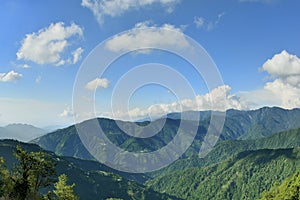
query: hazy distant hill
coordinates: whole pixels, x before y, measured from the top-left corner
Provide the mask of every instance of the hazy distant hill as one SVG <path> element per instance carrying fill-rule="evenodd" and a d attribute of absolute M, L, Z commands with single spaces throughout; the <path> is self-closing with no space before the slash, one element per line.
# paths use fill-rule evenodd
<path fill-rule="evenodd" d="M 40 128 L 35 127 L 31 125 L 25 124 L 21 124 L 17 123 L 19 124 L 10 124 L 4 127 L 0 127 L 0 139 L 15 139 L 20 141 L 27 142 L 43 135 L 47 133 L 46 131 Z"/>
<path fill-rule="evenodd" d="M 300 109 L 287 110 L 275 107 L 271 108 L 266 107 L 256 110 L 250 111 L 228 110 L 224 127 L 220 140 L 255 139 L 266 137 L 278 132 L 292 129 L 300 127 Z M 154 151 L 168 144 L 176 134 L 177 131 L 180 124 L 179 113 L 172 113 L 174 114 L 169 114 L 164 127 L 157 135 L 149 138 L 135 138 L 128 135 L 119 128 L 115 120 L 101 118 L 97 119 L 109 139 L 114 143 L 124 149 L 137 152 L 142 151 Z M 55 131 L 32 141 L 34 143 L 38 144 L 44 148 L 60 155 L 71 156 L 86 159 L 93 159 L 93 158 L 82 144 L 74 125 L 69 127 Z M 184 156 L 184 157 L 188 157 L 192 155 L 198 154 L 203 137 L 206 133 L 210 118 L 210 111 L 204 112 L 190 112 L 191 116 L 196 114 L 200 114 L 202 116 L 197 134 L 193 143 Z M 143 126 L 150 122 L 136 122 L 137 125 Z M 127 122 L 117 121 L 124 125 L 129 125 L 134 122 Z M 90 121 L 86 121 L 81 124 L 87 127 Z M 192 122 L 193 118 L 190 118 L 191 126 L 196 124 Z M 153 123 L 158 123 L 160 119 Z"/>

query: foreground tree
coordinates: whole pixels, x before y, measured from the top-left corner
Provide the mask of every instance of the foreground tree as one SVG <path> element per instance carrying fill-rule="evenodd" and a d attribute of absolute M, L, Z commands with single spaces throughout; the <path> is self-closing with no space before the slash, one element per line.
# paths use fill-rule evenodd
<path fill-rule="evenodd" d="M 28 199 L 33 200 L 48 199 L 46 200 L 57 199 L 53 197 L 53 192 L 49 191 L 45 196 L 40 193 L 40 189 L 45 188 L 52 186 L 55 181 L 56 177 L 55 166 L 55 162 L 51 156 L 42 152 L 32 152 L 28 153 L 19 146 L 17 146 L 15 154 L 14 154 L 17 160 L 15 167 L 10 171 L 6 167 L 4 159 L 0 157 L 0 197 L 5 199 L 22 200 L 26 200 Z M 73 192 L 74 185 L 69 186 L 65 185 L 64 192 L 70 193 Z M 68 179 L 67 178 L 64 174 L 64 179 Z M 71 198 L 73 199 L 77 199 L 79 198 Z M 61 181 L 59 180 L 57 184 Z"/>
<path fill-rule="evenodd" d="M 300 198 L 300 173 L 298 172 L 291 176 L 293 177 L 287 178 L 280 186 L 276 181 L 273 187 L 268 191 L 263 192 L 261 200 L 282 200 L 280 199 L 289 200 L 299 200 Z"/>

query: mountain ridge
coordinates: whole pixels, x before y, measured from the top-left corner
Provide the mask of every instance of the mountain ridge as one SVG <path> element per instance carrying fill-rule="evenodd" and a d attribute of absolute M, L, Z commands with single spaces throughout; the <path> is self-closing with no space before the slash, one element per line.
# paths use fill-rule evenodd
<path fill-rule="evenodd" d="M 257 110 L 248 111 L 228 110 L 227 113 L 224 128 L 219 140 L 247 140 L 267 137 L 278 132 L 300 127 L 300 109 L 287 110 L 276 107 L 272 108 L 265 107 Z M 180 120 L 167 118 L 164 127 L 159 133 L 152 137 L 144 139 L 145 138 L 135 138 L 128 135 L 118 127 L 118 123 L 125 126 L 138 125 L 144 126 L 151 122 L 128 122 L 119 120 L 117 121 L 111 119 L 101 118 L 97 119 L 90 119 L 93 120 L 97 120 L 112 143 L 128 151 L 140 152 L 141 151 L 145 152 L 154 151 L 168 144 L 176 134 L 177 131 L 180 124 Z M 73 125 L 66 128 L 61 129 L 45 135 L 30 142 L 38 144 L 45 149 L 52 151 L 60 155 L 70 156 L 85 159 L 94 159 L 92 155 L 86 150 L 79 137 L 75 126 Z M 191 146 L 183 156 L 188 157 L 199 153 L 201 144 L 209 126 L 210 118 L 205 116 L 202 121 L 199 122 L 198 131 Z M 89 120 L 79 123 L 84 126 L 87 126 Z M 201 112 L 195 111 L 193 113 L 201 114 Z M 158 123 L 160 119 L 151 123 Z M 207 116 L 209 111 L 205 112 Z M 191 119 L 190 122 L 194 125 Z"/>

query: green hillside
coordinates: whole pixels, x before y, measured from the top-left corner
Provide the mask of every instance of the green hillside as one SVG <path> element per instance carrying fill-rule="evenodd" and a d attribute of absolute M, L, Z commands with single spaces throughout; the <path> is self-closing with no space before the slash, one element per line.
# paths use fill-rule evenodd
<path fill-rule="evenodd" d="M 187 158 L 180 159 L 176 161 L 169 166 L 165 168 L 155 172 L 149 173 L 148 175 L 153 177 L 165 174 L 179 170 L 181 170 L 193 167 L 201 167 L 206 166 L 223 161 L 244 151 L 264 149 L 280 149 L 291 148 L 300 146 L 300 128 L 295 129 L 276 133 L 268 137 L 251 140 L 231 140 L 223 141 L 217 144 L 207 156 L 203 158 L 201 158 L 197 155 L 192 156 Z"/>
<path fill-rule="evenodd" d="M 233 158 L 214 165 L 202 168 L 192 168 L 162 176 L 148 182 L 148 185 L 157 191 L 168 194 L 171 194 L 184 199 L 218 199 L 222 200 L 227 199 L 234 199 L 238 200 L 243 199 L 254 199 L 259 198 L 262 192 L 269 189 L 273 184 L 276 181 L 280 183 L 286 178 L 294 174 L 300 168 L 300 148 L 297 148 L 291 149 L 265 150 L 250 151 L 244 152 L 239 154 Z"/>
<path fill-rule="evenodd" d="M 86 121 L 80 124 L 80 126 L 87 127 L 94 127 L 89 125 L 89 124 L 97 120 L 101 126 L 104 132 L 111 142 L 120 147 L 129 151 L 134 152 L 138 152 L 142 151 L 145 152 L 154 151 L 159 149 L 168 144 L 173 138 L 175 136 L 180 125 L 180 120 L 166 119 L 166 122 L 164 126 L 155 136 L 148 138 L 139 138 L 130 136 L 124 132 L 118 127 L 117 122 L 127 127 L 132 126 L 133 122 L 116 121 L 109 119 L 100 118 Z M 80 139 L 75 126 L 74 125 L 63 129 L 61 129 L 36 139 L 32 141 L 47 150 L 55 152 L 57 155 L 70 156 L 85 159 L 95 159 L 91 155 L 86 149 L 82 143 Z M 201 142 L 206 130 L 203 126 L 199 126 L 198 131 L 196 137 L 196 143 L 193 145 L 197 145 L 200 147 Z M 160 119 L 154 122 L 154 127 L 159 127 L 162 119 Z M 136 124 L 140 126 L 145 126 L 150 122 L 136 122 Z M 186 121 L 186 123 L 191 125 L 188 127 L 195 127 L 195 122 L 190 121 Z M 189 133 L 189 130 L 183 130 L 187 133 Z M 91 130 L 92 133 L 96 130 Z"/>
<path fill-rule="evenodd" d="M 77 160 L 73 158 L 66 158 L 57 156 L 49 151 L 48 154 L 52 156 L 56 163 L 56 167 L 57 175 L 64 174 L 68 176 L 70 183 L 74 183 L 77 185 L 74 189 L 76 194 L 78 194 L 82 200 L 88 200 L 112 198 L 131 199 L 170 199 L 169 195 L 165 195 L 155 192 L 148 188 L 138 183 L 129 180 L 108 171 L 104 171 L 99 167 L 98 169 L 96 163 L 91 163 L 87 161 Z M 36 145 L 23 143 L 11 140 L 0 140 L 0 157 L 3 157 L 6 161 L 8 168 L 12 168 L 16 161 L 13 156 L 13 152 L 15 151 L 17 145 L 21 145 L 25 150 L 29 152 L 34 151 L 34 152 L 43 150 Z M 175 199 L 177 198 L 170 198 Z"/>
<path fill-rule="evenodd" d="M 275 133 L 300 127 L 300 109 L 286 110 L 277 107 L 271 108 L 266 107 L 257 110 L 249 111 L 228 110 L 223 131 L 219 141 L 228 140 L 237 140 L 237 139 L 248 140 L 267 137 Z M 129 151 L 136 152 L 147 152 L 157 150 L 169 143 L 176 134 L 180 124 L 179 113 L 169 114 L 163 129 L 157 134 L 149 138 L 138 138 L 130 136 L 124 132 L 118 127 L 117 123 L 129 127 L 133 125 L 133 122 L 113 121 L 115 120 L 101 118 L 85 121 L 79 125 L 87 127 L 92 121 L 97 120 L 101 126 L 104 132 L 111 141 L 118 146 Z M 50 133 L 32 141 L 47 150 L 52 151 L 59 155 L 75 157 L 85 159 L 94 160 L 93 156 L 89 153 L 83 145 L 77 133 L 75 125 Z M 192 127 L 199 123 L 192 122 L 194 115 L 200 113 L 201 119 L 195 139 L 191 146 L 182 157 L 187 158 L 198 154 L 204 135 L 206 134 L 210 119 L 209 112 L 193 112 L 189 112 L 191 119 L 185 122 L 190 123 Z M 243 150 L 260 149 L 255 147 L 243 147 L 249 142 L 242 143 L 238 142 L 237 146 L 242 146 L 238 152 Z M 135 122 L 135 125 L 144 126 L 150 122 Z M 155 127 L 159 125 L 162 118 L 153 122 Z M 221 154 L 227 158 L 226 154 L 233 155 L 225 149 L 225 155 L 222 150 Z M 228 145 L 236 146 L 235 142 L 232 143 L 229 141 Z M 289 146 L 283 145 L 282 148 Z M 132 132 L 136 131 L 132 128 Z M 269 146 L 265 148 L 273 148 Z M 236 148 L 232 152 L 236 152 Z M 273 142 L 275 146 L 277 145 Z"/>

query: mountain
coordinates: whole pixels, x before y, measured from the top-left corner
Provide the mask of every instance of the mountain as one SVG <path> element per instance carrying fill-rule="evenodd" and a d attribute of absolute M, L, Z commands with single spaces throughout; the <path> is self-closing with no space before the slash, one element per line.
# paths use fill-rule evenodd
<path fill-rule="evenodd" d="M 229 140 L 220 142 L 210 151 L 206 157 L 201 158 L 197 155 L 189 156 L 191 157 L 179 159 L 167 167 L 157 171 L 147 174 L 152 177 L 155 177 L 167 174 L 176 171 L 183 170 L 189 168 L 206 166 L 220 162 L 235 156 L 240 153 L 245 151 L 265 149 L 284 149 L 289 148 L 300 147 L 300 128 L 295 129 L 276 133 L 268 137 L 251 140 Z"/>
<path fill-rule="evenodd" d="M 290 149 L 264 150 L 249 151 L 243 152 L 230 159 L 207 167 L 199 168 L 191 168 L 179 171 L 162 176 L 148 182 L 147 185 L 153 189 L 160 192 L 173 195 L 179 198 L 186 199 L 211 199 L 224 200 L 228 199 L 232 200 L 249 199 L 255 199 L 259 198 L 262 192 L 269 189 L 275 181 L 280 183 L 286 178 L 292 175 L 298 170 L 300 169 L 300 147 Z"/>
<path fill-rule="evenodd" d="M 225 124 L 220 138 L 220 142 L 223 140 L 247 140 L 267 137 L 275 133 L 300 127 L 300 109 L 286 110 L 275 107 L 271 108 L 265 107 L 260 109 L 249 111 L 227 110 Z M 163 129 L 154 136 L 149 138 L 138 138 L 130 136 L 120 129 L 118 125 L 125 127 L 130 127 L 134 125 L 145 126 L 150 122 L 125 122 L 102 118 L 90 120 L 81 123 L 82 126 L 87 127 L 94 121 L 97 120 L 101 126 L 104 132 L 111 141 L 118 146 L 126 150 L 136 152 L 147 152 L 159 149 L 169 143 L 176 134 L 180 124 L 179 113 L 174 113 L 168 115 Z M 52 151 L 59 155 L 70 156 L 85 159 L 94 159 L 92 155 L 86 150 L 79 137 L 75 125 L 55 131 L 32 141 L 47 150 Z M 198 131 L 191 146 L 182 157 L 187 158 L 191 156 L 198 155 L 203 139 L 207 131 L 210 119 L 210 111 L 201 112 L 189 111 L 190 120 L 183 119 L 186 123 L 190 123 L 191 127 L 198 125 Z M 200 120 L 199 125 L 193 121 L 195 115 L 200 115 Z M 163 119 L 159 119 L 153 122 L 155 128 L 159 125 Z M 131 132 L 136 132 L 133 128 Z"/>
<path fill-rule="evenodd" d="M 250 111 L 230 109 L 226 111 L 226 118 L 221 138 L 225 140 L 240 139 L 254 139 L 268 136 L 274 133 L 291 129 L 300 127 L 300 109 L 296 108 L 291 110 L 284 109 L 277 107 L 265 107 L 255 110 L 248 110 Z M 199 118 L 201 122 L 206 122 L 210 120 L 211 111 L 188 111 L 183 115 L 189 118 L 184 120 L 194 120 Z M 179 113 L 172 113 L 167 115 L 168 118 L 173 119 L 180 119 L 182 115 Z"/>
<path fill-rule="evenodd" d="M 0 139 L 15 139 L 20 141 L 27 142 L 43 135 L 47 133 L 46 131 L 40 128 L 35 127 L 31 125 L 25 124 L 21 124 L 17 123 L 19 124 L 10 124 L 4 127 L 0 127 Z"/>
<path fill-rule="evenodd" d="M 97 119 L 93 119 L 83 122 L 78 126 L 85 127 L 92 127 L 95 122 L 99 123 L 103 131 L 112 143 L 122 148 L 132 152 L 146 152 L 158 150 L 169 143 L 176 134 L 180 125 L 180 120 L 166 119 L 166 122 L 161 130 L 160 129 L 160 125 L 164 122 L 164 119 L 160 119 L 153 122 L 152 130 L 156 130 L 160 130 L 155 136 L 147 138 L 139 138 L 131 136 L 125 133 L 120 127 L 127 127 L 132 128 L 132 132 L 136 132 L 132 125 L 145 126 L 150 122 L 132 122 L 116 121 L 111 119 L 99 118 Z M 88 152 L 82 143 L 79 136 L 75 125 L 62 129 L 58 130 L 31 141 L 32 143 L 36 143 L 46 150 L 52 151 L 59 155 L 70 156 L 85 159 L 94 159 L 92 155 Z M 200 142 L 207 130 L 202 126 L 197 127 L 195 122 L 190 121 L 186 121 L 187 126 L 184 133 L 189 134 L 193 128 L 198 128 L 196 139 Z M 90 130 L 90 134 L 96 130 Z"/>
<path fill-rule="evenodd" d="M 161 194 L 152 190 L 145 186 L 134 181 L 131 181 L 121 176 L 111 172 L 111 170 L 98 163 L 91 161 L 81 160 L 73 158 L 56 156 L 56 155 L 50 152 L 45 152 L 48 154 L 55 160 L 57 175 L 66 174 L 70 183 L 75 183 L 76 185 L 74 189 L 75 193 L 79 195 L 82 200 L 106 199 L 109 198 L 132 199 L 180 199 L 170 196 L 172 195 Z M 12 168 L 16 161 L 13 156 L 13 152 L 15 151 L 17 145 L 21 145 L 23 149 L 29 152 L 44 151 L 39 146 L 32 144 L 28 144 L 12 140 L 0 140 L 0 157 L 4 157 L 8 168 Z M 126 177 L 126 172 L 122 174 Z"/>

